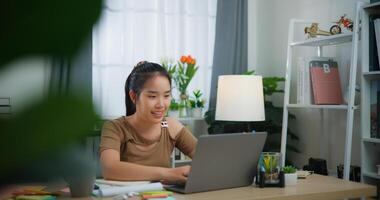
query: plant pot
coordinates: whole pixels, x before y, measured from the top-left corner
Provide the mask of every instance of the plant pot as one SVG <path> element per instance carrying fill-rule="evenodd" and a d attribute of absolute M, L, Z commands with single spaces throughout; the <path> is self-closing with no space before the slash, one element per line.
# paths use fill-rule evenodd
<path fill-rule="evenodd" d="M 202 118 L 203 114 L 203 108 L 194 108 L 190 111 L 192 111 L 192 117 L 197 118 Z"/>
<path fill-rule="evenodd" d="M 264 176 L 265 184 L 278 184 L 280 181 L 280 175 L 279 177 L 280 172 L 280 168 L 281 154 L 277 152 L 262 152 L 260 156 L 259 162 L 257 166 L 258 168 L 258 172 L 264 172 Z"/>
<path fill-rule="evenodd" d="M 285 186 L 287 186 L 296 185 L 297 183 L 297 173 L 286 173 L 284 174 L 285 178 Z"/>
<path fill-rule="evenodd" d="M 179 108 L 179 118 L 184 118 L 189 116 L 188 111 L 189 110 L 185 107 L 181 108 Z"/>
<path fill-rule="evenodd" d="M 180 105 L 179 112 L 179 117 L 183 118 L 185 117 L 189 117 L 188 102 L 189 101 L 185 98 L 182 98 L 186 96 L 187 95 L 181 95 L 181 99 L 179 105 Z"/>

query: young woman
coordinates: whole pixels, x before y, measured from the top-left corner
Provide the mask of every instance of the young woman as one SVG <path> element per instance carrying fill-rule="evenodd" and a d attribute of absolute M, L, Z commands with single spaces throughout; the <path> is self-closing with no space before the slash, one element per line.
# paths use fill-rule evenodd
<path fill-rule="evenodd" d="M 185 182 L 191 166 L 174 168 L 170 168 L 170 156 L 175 146 L 188 156 L 193 157 L 197 141 L 193 135 L 175 119 L 165 116 L 171 100 L 171 79 L 167 71 L 159 64 L 147 62 L 140 62 L 135 67 L 127 78 L 125 86 L 125 93 L 126 115 L 111 121 L 107 122 L 103 125 L 100 147 L 100 158 L 102 166 L 102 172 L 105 179 L 118 180 L 148 180 L 168 182 Z"/>

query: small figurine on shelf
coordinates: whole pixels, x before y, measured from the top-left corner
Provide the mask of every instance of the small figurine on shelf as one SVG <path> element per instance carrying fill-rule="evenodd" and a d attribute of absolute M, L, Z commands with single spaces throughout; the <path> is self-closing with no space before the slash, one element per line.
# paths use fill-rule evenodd
<path fill-rule="evenodd" d="M 344 15 L 340 17 L 340 18 L 337 22 L 333 22 L 337 24 L 332 26 L 331 25 L 330 32 L 333 35 L 342 33 L 342 28 L 340 27 L 343 27 L 349 30 L 349 31 L 353 31 L 353 21 L 345 16 L 347 15 L 345 13 Z"/>
<path fill-rule="evenodd" d="M 318 35 L 329 36 L 332 34 L 330 32 L 319 29 L 318 24 L 319 23 L 312 23 L 310 27 L 305 27 L 304 30 L 305 34 L 308 34 L 308 38 L 314 38 L 318 36 Z"/>

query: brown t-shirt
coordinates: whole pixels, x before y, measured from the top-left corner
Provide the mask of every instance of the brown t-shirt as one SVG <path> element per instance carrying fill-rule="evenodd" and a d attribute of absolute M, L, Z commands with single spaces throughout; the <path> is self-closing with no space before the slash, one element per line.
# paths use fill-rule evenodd
<path fill-rule="evenodd" d="M 180 131 L 175 138 L 171 138 L 167 127 L 161 127 L 161 137 L 156 141 L 149 141 L 141 137 L 127 120 L 125 116 L 106 122 L 103 126 L 100 145 L 100 152 L 107 149 L 113 149 L 120 152 L 120 160 L 133 163 L 151 166 L 170 167 L 170 156 L 175 146 L 184 154 L 188 155 L 196 148 L 197 140 L 184 126 Z M 145 145 L 152 145 L 152 147 L 147 150 L 138 148 Z"/>

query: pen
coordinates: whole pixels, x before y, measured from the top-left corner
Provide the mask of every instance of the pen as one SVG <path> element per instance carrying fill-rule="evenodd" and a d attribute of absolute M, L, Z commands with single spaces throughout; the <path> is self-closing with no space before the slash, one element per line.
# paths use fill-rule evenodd
<path fill-rule="evenodd" d="M 169 191 L 149 191 L 145 192 L 140 192 L 140 195 L 152 195 L 163 194 L 167 194 L 169 196 L 173 195 L 173 192 Z"/>
<path fill-rule="evenodd" d="M 152 195 L 142 195 L 143 200 L 144 199 L 157 198 L 164 198 L 168 197 L 168 194 L 156 194 Z"/>

